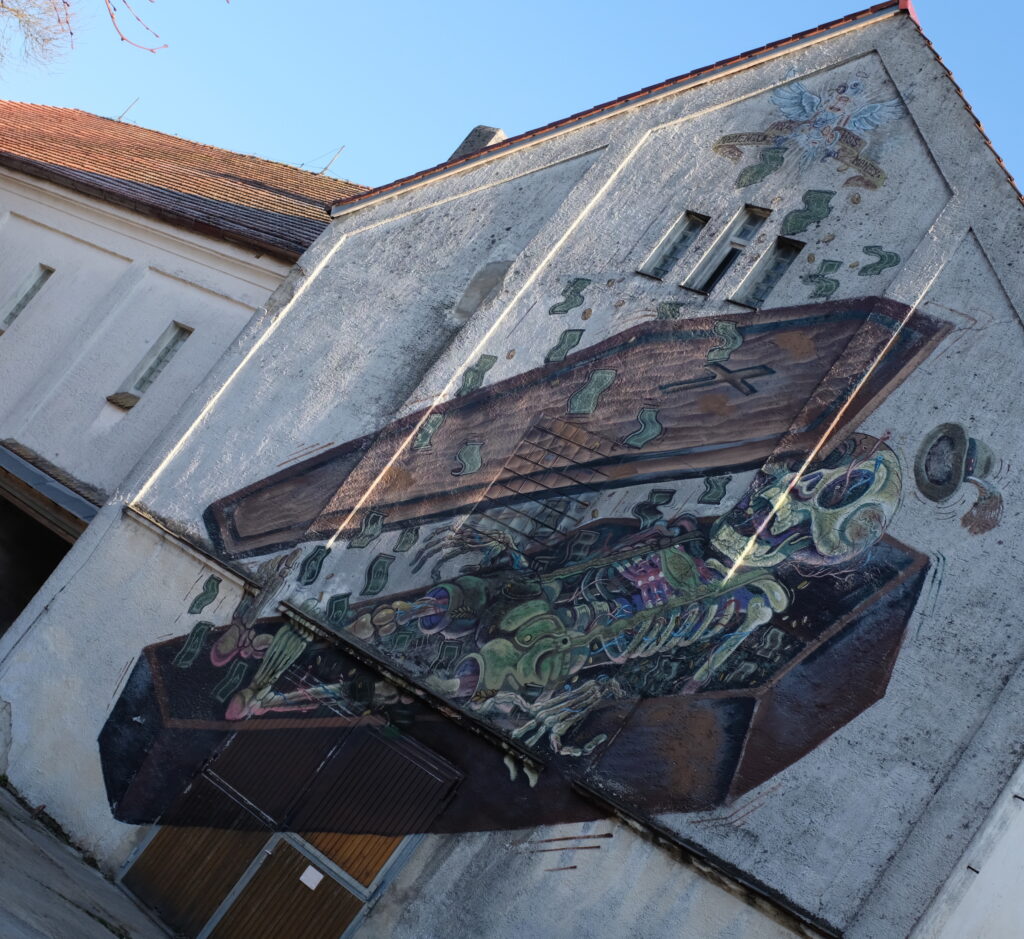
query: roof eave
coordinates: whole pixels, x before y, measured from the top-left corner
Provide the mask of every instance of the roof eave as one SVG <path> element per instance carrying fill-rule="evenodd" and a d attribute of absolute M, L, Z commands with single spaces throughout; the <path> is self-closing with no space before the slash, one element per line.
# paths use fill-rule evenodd
<path fill-rule="evenodd" d="M 260 252 L 288 264 L 294 264 L 308 246 L 287 246 L 201 220 L 187 214 L 178 212 L 87 182 L 58 166 L 28 159 L 0 151 L 0 165 L 28 175 L 158 220 L 173 226 Z M 330 221 L 325 210 L 324 227 Z"/>

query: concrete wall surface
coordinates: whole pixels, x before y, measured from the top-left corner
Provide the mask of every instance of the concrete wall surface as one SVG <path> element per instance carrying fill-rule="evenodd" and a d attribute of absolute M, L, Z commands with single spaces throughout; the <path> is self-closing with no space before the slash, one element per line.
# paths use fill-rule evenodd
<path fill-rule="evenodd" d="M 549 937 L 591 936 L 676 936 L 682 939 L 717 936 L 781 939 L 801 934 L 679 862 L 616 822 L 604 820 L 542 829 L 457 836 L 427 836 L 354 935 L 362 937 L 427 937 L 480 935 L 498 939 L 528 934 Z M 485 903 L 465 903 L 467 887 Z"/>
<path fill-rule="evenodd" d="M 1022 783 L 1022 771 L 1018 769 L 935 901 L 912 934 L 917 939 L 984 939 L 997 936 L 1012 936 L 1018 933 L 1024 916 L 1024 899 L 1019 888 L 1024 870 L 1024 787 Z"/>
<path fill-rule="evenodd" d="M 389 721 L 404 706 L 401 731 L 435 748 L 464 774 L 458 794 L 362 925 L 364 935 L 611 935 L 785 935 L 795 924 L 853 937 L 908 936 L 942 890 L 1021 759 L 1017 727 L 1024 689 L 1015 590 L 1019 569 L 1021 423 L 1015 419 L 1024 282 L 1016 268 L 1024 208 L 933 52 L 909 17 L 891 9 L 388 194 L 353 204 L 313 245 L 124 487 L 135 515 L 108 508 L 0 645 L 0 688 L 12 711 L 11 778 L 103 857 L 122 857 L 141 814 L 159 815 L 159 800 L 131 788 L 148 752 L 128 713 L 141 685 L 123 690 L 133 663 L 149 662 L 166 688 L 196 690 L 195 720 L 252 730 L 266 720 L 327 721 L 327 702 L 345 702 Z M 607 820 L 613 810 L 675 841 L 791 918 L 769 916 Z M 436 708 L 413 709 L 418 690 L 541 779 L 509 790 L 497 750 L 478 761 L 442 748 Z M 331 658 L 330 641 L 397 684 L 367 683 Z M 74 713 L 37 680 L 42 666 L 67 674 Z M 186 616 L 210 576 L 223 578 L 215 605 Z M 83 768 L 73 787 L 46 769 L 69 756 Z M 662 265 L 666 245 L 690 221 L 694 237 Z M 234 569 L 267 587 L 257 601 L 242 596 Z M 96 753 L 99 732 L 136 743 Z M 169 540 L 143 514 L 176 531 Z"/>

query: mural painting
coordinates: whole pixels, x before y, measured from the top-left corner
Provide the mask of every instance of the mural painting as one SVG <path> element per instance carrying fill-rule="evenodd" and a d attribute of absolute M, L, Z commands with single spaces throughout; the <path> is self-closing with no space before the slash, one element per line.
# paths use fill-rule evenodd
<path fill-rule="evenodd" d="M 934 348 L 950 328 L 927 314 L 878 297 L 709 319 L 650 320 L 577 352 L 575 335 L 536 369 L 488 386 L 474 380 L 452 399 L 274 474 L 210 505 L 205 518 L 214 545 L 227 558 L 265 557 L 254 577 L 264 584 L 262 600 L 246 595 L 228 625 L 197 624 L 189 636 L 148 647 L 100 739 L 108 791 L 117 818 L 150 821 L 227 734 L 288 729 L 278 756 L 285 766 L 307 734 L 365 719 L 388 724 L 457 756 L 460 745 L 438 742 L 437 727 L 474 737 L 352 661 L 356 649 L 547 764 L 536 788 L 512 790 L 496 751 L 473 768 L 475 786 L 491 792 L 472 815 L 442 822 L 466 830 L 584 817 L 589 810 L 561 779 L 571 778 L 646 813 L 708 809 L 725 803 L 783 770 L 883 695 L 928 565 L 924 555 L 887 534 L 909 474 L 885 440 L 858 432 L 858 425 Z M 275 597 L 287 597 L 293 611 L 285 620 L 257 618 Z M 682 479 L 698 486 L 690 511 L 672 510 Z M 926 477 L 950 475 L 928 456 L 919 459 Z M 735 495 L 727 487 L 741 472 L 751 482 Z"/>
<path fill-rule="evenodd" d="M 843 181 L 842 186 L 876 189 L 885 184 L 886 174 L 869 155 L 873 132 L 905 115 L 906 111 L 900 99 L 873 100 L 868 76 L 859 75 L 850 79 L 827 84 L 816 92 L 798 81 L 780 86 L 769 97 L 782 119 L 773 121 L 764 130 L 723 135 L 713 146 L 715 152 L 737 163 L 741 161 L 744 147 L 757 147 L 757 162 L 742 168 L 734 185 L 744 188 L 759 182 L 783 167 L 787 160 L 794 161 L 801 172 L 818 163 L 834 162 L 851 174 Z"/>
<path fill-rule="evenodd" d="M 990 531 L 999 524 L 1003 511 L 1002 495 L 990 478 L 997 473 L 997 460 L 990 448 L 982 442 L 969 436 L 964 427 L 954 423 L 942 423 L 929 432 L 920 445 L 914 464 L 915 481 L 919 492 L 929 501 L 942 504 L 952 504 L 965 484 L 970 484 L 976 492 L 976 499 L 961 517 L 961 524 L 970 534 L 977 535 Z"/>

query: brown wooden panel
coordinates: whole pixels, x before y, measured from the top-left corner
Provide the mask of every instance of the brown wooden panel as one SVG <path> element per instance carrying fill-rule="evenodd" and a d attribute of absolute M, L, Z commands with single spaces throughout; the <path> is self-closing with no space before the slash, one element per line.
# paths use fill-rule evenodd
<path fill-rule="evenodd" d="M 362 885 L 369 887 L 372 882 L 402 841 L 402 837 L 371 835 L 352 835 L 327 832 L 311 832 L 301 835 L 305 840 L 326 856 Z"/>
<path fill-rule="evenodd" d="M 211 933 L 211 939 L 280 939 L 287 936 L 300 936 L 304 939 L 337 939 L 362 908 L 362 902 L 286 842 L 280 841 Z M 313 867 L 325 875 L 315 889 L 311 889 L 299 880 L 307 867 Z"/>
<path fill-rule="evenodd" d="M 217 815 L 224 827 L 214 828 L 186 827 L 165 827 L 160 830 L 123 878 L 124 886 L 157 912 L 166 923 L 187 936 L 196 936 L 267 841 L 270 831 L 254 829 L 253 821 L 241 807 L 201 776 L 182 800 L 192 804 L 203 803 L 203 809 Z"/>
<path fill-rule="evenodd" d="M 312 729 L 301 738 L 301 745 L 295 745 L 295 733 L 290 730 L 277 730 L 238 734 L 218 755 L 210 771 L 276 822 L 278 828 L 286 828 L 290 809 L 305 791 L 323 763 L 346 735 L 347 728 Z"/>
<path fill-rule="evenodd" d="M 341 744 L 312 780 L 291 818 L 291 827 L 297 831 L 327 831 L 394 836 L 425 831 L 441 810 L 461 778 L 461 774 L 450 764 L 414 740 L 400 735 L 386 735 L 371 728 L 357 728 L 345 737 Z"/>

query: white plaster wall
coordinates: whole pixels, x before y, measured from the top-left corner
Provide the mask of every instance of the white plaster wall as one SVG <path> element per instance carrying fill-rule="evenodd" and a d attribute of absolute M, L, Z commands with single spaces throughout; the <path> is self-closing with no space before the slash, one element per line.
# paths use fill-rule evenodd
<path fill-rule="evenodd" d="M 498 357 L 487 384 L 539 364 L 567 325 L 586 329 L 581 349 L 652 315 L 660 301 L 679 302 L 682 316 L 725 314 L 751 263 L 745 259 L 706 300 L 684 293 L 677 285 L 732 214 L 746 202 L 774 209 L 759 241 L 765 246 L 808 188 L 836 190 L 829 217 L 795 237 L 809 240 L 801 269 L 790 269 L 769 305 L 808 302 L 812 289 L 798 277 L 826 257 L 844 261 L 835 298 L 881 293 L 913 305 L 925 299 L 959 310 L 937 280 L 973 226 L 986 254 L 1003 264 L 981 275 L 974 259 L 946 279 L 989 313 L 984 334 L 956 312 L 947 315 L 961 330 L 958 347 L 950 340 L 863 427 L 868 433 L 890 432 L 907 467 L 923 434 L 941 420 L 958 419 L 1007 455 L 1021 451 L 1016 424 L 1006 421 L 1012 369 L 984 367 L 1019 354 L 1020 328 L 1013 308 L 1022 288 L 1006 266 L 1007 248 L 1021 224 L 1019 205 L 930 54 L 905 18 L 863 28 L 739 74 L 638 108 L 344 215 L 302 261 L 309 275 L 249 360 L 238 372 L 179 451 L 146 486 L 144 502 L 199 533 L 199 517 L 207 502 L 285 465 L 300 447 L 339 443 L 455 390 L 460 374 L 484 352 Z M 953 639 L 973 617 L 979 595 L 994 596 L 1015 574 L 1010 555 L 994 546 L 1012 526 L 1012 507 L 999 533 L 967 539 L 957 517 L 937 526 L 932 509 L 908 500 L 893 533 L 934 553 L 947 544 L 958 553 L 933 604 L 922 600 L 888 697 L 770 783 L 770 797 L 752 793 L 750 811 L 734 826 L 725 812 L 661 820 L 819 917 L 867 936 L 907 928 L 930 897 L 922 888 L 910 904 L 883 897 L 915 877 L 888 865 L 921 826 L 971 829 L 962 809 L 936 809 L 936 786 L 998 703 L 1021 652 L 998 614 L 968 641 Z M 764 89 L 793 79 L 793 69 L 811 88 L 857 77 L 872 84 L 873 100 L 901 94 L 910 115 L 890 125 L 871 154 L 889 176 L 881 191 L 848 190 L 833 161 L 775 174 L 749 190 L 735 190 L 736 167 L 710 149 L 723 133 L 759 130 L 777 116 Z M 469 281 L 482 257 L 466 249 L 465 220 L 520 179 L 536 191 L 545 175 L 583 153 L 596 156 L 556 205 L 552 189 L 540 225 L 529 222 L 545 198 L 518 200 L 488 221 L 497 239 L 499 218 L 534 231 L 494 301 L 476 314 L 430 362 L 406 345 L 423 311 Z M 656 283 L 634 273 L 671 222 L 686 208 L 711 215 L 713 221 L 670 282 Z M 920 883 L 944 880 L 951 862 L 925 844 L 906 863 Z M 590 278 L 585 306 L 562 318 L 546 315 L 569 277 Z M 855 273 L 871 243 L 899 252 L 901 265 L 873 279 Z M 339 591 L 359 584 L 358 552 L 341 551 L 323 569 Z M 399 293 L 360 272 L 371 262 L 376 270 L 413 273 Z M 989 752 L 986 777 L 998 792 L 1008 761 Z M 1020 504 L 1017 481 L 1005 480 L 1007 506 Z M 933 633 L 918 618 L 942 610 Z M 317 598 L 296 589 L 296 603 Z M 997 660 L 977 659 L 984 648 Z"/>
<path fill-rule="evenodd" d="M 82 481 L 110 492 L 145 452 L 284 275 L 286 264 L 206 237 L 194 235 L 6 170 L 0 170 L 0 302 L 5 310 L 41 263 L 56 271 L 0 339 L 0 438 L 14 438 Z M 173 320 L 195 330 L 137 407 L 127 412 L 106 402 L 107 395 L 116 392 Z"/>
<path fill-rule="evenodd" d="M 106 506 L 0 642 L 0 698 L 10 703 L 10 744 L 7 773 L 13 787 L 33 804 L 44 805 L 79 845 L 99 859 L 108 870 L 115 870 L 131 851 L 143 829 L 114 820 L 108 808 L 96 738 L 140 654 L 140 645 L 188 633 L 201 618 L 226 623 L 241 596 L 241 581 L 185 551 L 154 528 L 122 516 L 119 505 Z M 217 598 L 197 615 L 186 612 L 212 572 L 222 578 Z"/>
<path fill-rule="evenodd" d="M 913 939 L 999 939 L 1019 936 L 1024 918 L 1024 893 L 1020 890 L 1024 876 L 1024 771 L 1019 770 L 999 799 L 966 853 L 961 857 L 947 883 L 912 934 Z"/>
<path fill-rule="evenodd" d="M 142 500 L 151 509 L 193 529 L 205 506 L 223 493 L 223 479 L 237 480 L 240 485 L 261 477 L 265 467 L 295 462 L 296 454 L 367 433 L 385 422 L 410 399 L 426 402 L 420 379 L 466 325 L 453 312 L 474 275 L 492 261 L 516 261 L 499 292 L 471 321 L 502 307 L 512 282 L 530 272 L 536 233 L 551 226 L 550 220 L 579 181 L 587 176 L 597 156 L 587 152 L 497 177 L 492 183 L 438 202 L 429 212 L 395 212 L 349 231 L 330 231 L 299 263 L 306 272 L 316 270 L 315 289 L 305 292 L 253 341 L 250 358 L 231 357 L 220 370 L 229 383 L 175 460 L 160 467 L 152 485 L 146 484 Z M 237 403 L 244 399 L 255 413 L 270 416 L 258 433 L 238 418 Z M 320 268 L 318 257 L 327 251 L 332 262 Z"/>
<path fill-rule="evenodd" d="M 449 936 L 515 939 L 524 935 L 562 939 L 581 937 L 646 937 L 760 939 L 782 939 L 799 935 L 765 911 L 740 898 L 636 835 L 629 828 L 610 820 L 506 832 L 481 833 L 459 836 L 426 836 L 354 935 L 364 939 L 441 939 Z"/>

